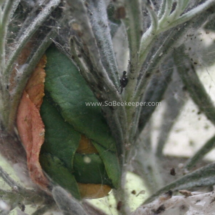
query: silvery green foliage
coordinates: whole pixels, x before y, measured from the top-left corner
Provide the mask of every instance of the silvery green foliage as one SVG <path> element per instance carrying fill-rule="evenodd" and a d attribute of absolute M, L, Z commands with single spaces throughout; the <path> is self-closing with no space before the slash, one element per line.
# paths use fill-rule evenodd
<path fill-rule="evenodd" d="M 115 194 L 116 199 L 124 203 L 118 214 L 132 214 L 127 203 L 127 194 L 124 188 L 125 175 L 129 169 L 141 176 L 152 195 L 147 201 L 158 198 L 150 205 L 142 206 L 133 213 L 134 215 L 155 214 L 160 206 L 165 205 L 159 214 L 195 214 L 198 207 L 199 214 L 210 214 L 213 209 L 210 203 L 214 197 L 212 193 L 200 193 L 187 198 L 175 196 L 161 203 L 158 197 L 170 189 L 176 192 L 180 189 L 190 189 L 199 186 L 214 186 L 214 164 L 210 164 L 188 174 L 167 185 L 163 179 L 161 163 L 165 160 L 163 150 L 172 127 L 183 106 L 183 102 L 177 101 L 168 94 L 169 89 L 181 88 L 175 84 L 180 80 L 197 106 L 214 125 L 215 121 L 213 104 L 198 76 L 188 53 L 184 35 L 199 29 L 204 29 L 205 24 L 214 19 L 214 0 L 164 0 L 160 1 L 152 0 L 139 0 L 97 1 L 69 0 L 65 1 L 55 0 L 46 1 L 40 0 L 9 0 L 0 2 L 0 99 L 1 141 L 0 145 L 1 153 L 16 167 L 26 168 L 25 156 L 14 128 L 17 107 L 24 87 L 33 69 L 49 45 L 54 42 L 58 48 L 74 61 L 81 73 L 100 102 L 158 102 L 162 100 L 166 91 L 166 102 L 169 106 L 166 111 L 164 120 L 167 124 L 162 128 L 156 150 L 152 147 L 150 139 L 150 118 L 155 109 L 144 106 L 133 106 L 127 107 L 122 105 L 113 107 L 102 107 L 105 116 L 118 145 L 118 152 L 123 168 L 123 174 L 121 188 Z M 33 214 L 42 214 L 54 206 L 54 202 L 45 195 L 37 193 L 38 199 L 33 191 L 26 190 L 12 180 L 1 170 L 1 177 L 8 183 L 12 191 L 0 191 L 1 198 L 8 201 L 11 208 L 17 207 L 20 201 L 30 205 L 34 202 L 42 205 L 46 204 L 50 207 L 42 207 Z M 60 188 L 54 188 L 53 192 L 54 198 L 64 214 L 88 214 L 79 203 L 74 201 Z M 186 163 L 185 170 L 189 170 L 214 146 L 214 137 L 204 143 L 206 144 Z M 19 64 L 18 59 L 25 46 L 29 41 L 33 41 L 33 45 L 24 64 Z M 119 82 L 124 70 L 127 72 L 128 84 L 122 90 Z M 206 205 L 203 208 L 194 202 L 197 197 L 201 197 Z M 69 205 L 76 204 L 75 212 L 69 209 L 64 210 L 66 201 Z M 115 16 L 109 16 L 105 11 L 111 9 L 115 11 Z M 14 80 L 14 85 L 10 86 L 11 76 Z M 18 189 L 15 196 L 13 194 L 14 187 Z M 181 97 L 185 96 L 182 90 L 179 90 Z M 27 201 L 30 193 L 33 197 Z M 16 74 L 12 73 L 15 65 Z M 65 201 L 62 201 L 60 191 Z M 171 82 L 172 78 L 176 82 Z M 174 206 L 176 211 L 172 211 Z M 11 201 L 12 196 L 15 200 Z"/>
<path fill-rule="evenodd" d="M 203 193 L 201 192 L 191 192 L 184 190 L 185 191 L 181 191 L 182 195 L 180 196 L 175 196 L 171 198 L 165 200 L 161 199 L 165 196 L 162 196 L 156 200 L 146 205 L 142 206 L 141 206 L 132 214 L 135 215 L 140 215 L 144 214 L 151 215 L 156 214 L 156 212 L 161 212 L 157 214 L 168 215 L 174 214 L 177 215 L 194 215 L 192 214 L 201 215 L 209 215 L 213 214 L 214 210 L 214 206 L 213 202 L 214 196 L 214 192 Z"/>
<path fill-rule="evenodd" d="M 59 207 L 63 212 L 64 215 L 74 214 L 75 215 L 87 215 L 87 214 L 76 199 L 72 197 L 64 190 L 60 187 L 55 187 L 52 192 L 55 200 L 57 203 Z"/>

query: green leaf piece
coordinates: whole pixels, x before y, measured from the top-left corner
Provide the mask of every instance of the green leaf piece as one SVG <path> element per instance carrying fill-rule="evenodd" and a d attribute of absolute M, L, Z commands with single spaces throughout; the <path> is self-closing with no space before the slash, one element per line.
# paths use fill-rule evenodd
<path fill-rule="evenodd" d="M 121 171 L 119 165 L 118 166 L 119 162 L 118 157 L 113 153 L 107 150 L 101 146 L 101 145 L 94 142 L 93 143 L 93 144 L 99 153 L 100 156 L 104 162 L 105 168 L 107 173 L 109 177 L 112 181 L 113 186 L 116 188 L 119 186 L 121 175 Z"/>
<path fill-rule="evenodd" d="M 75 178 L 71 173 L 58 158 L 49 154 L 42 154 L 40 157 L 40 161 L 43 165 L 42 164 L 43 168 L 48 175 L 51 176 L 54 182 L 60 185 L 71 193 L 76 199 L 80 199 L 80 195 L 77 183 Z"/>
<path fill-rule="evenodd" d="M 74 160 L 74 174 L 77 181 L 78 182 L 88 184 L 86 183 L 95 184 L 104 184 L 112 186 L 112 184 L 110 180 L 109 180 L 105 169 L 104 164 L 98 154 L 88 154 L 84 155 L 82 154 L 76 153 Z"/>
<path fill-rule="evenodd" d="M 63 117 L 69 124 L 73 125 L 75 129 L 101 145 L 108 150 L 116 152 L 115 140 L 112 138 L 110 130 L 105 119 L 102 114 L 101 109 L 98 105 L 92 106 L 87 106 L 86 103 L 89 102 L 98 102 L 94 95 L 81 75 L 73 63 L 64 55 L 60 52 L 54 47 L 52 47 L 46 52 L 47 58 L 46 75 L 45 90 L 49 92 L 53 100 L 59 108 L 61 113 Z"/>
<path fill-rule="evenodd" d="M 45 142 L 42 147 L 41 152 L 42 155 L 45 151 L 45 153 L 49 153 L 59 158 L 64 162 L 68 169 L 72 170 L 72 162 L 73 158 L 78 147 L 81 136 L 71 125 L 64 121 L 64 120 L 60 114 L 56 109 L 56 107 L 52 105 L 47 97 L 48 96 L 45 96 L 41 108 L 41 114 L 43 121 L 45 125 Z"/>

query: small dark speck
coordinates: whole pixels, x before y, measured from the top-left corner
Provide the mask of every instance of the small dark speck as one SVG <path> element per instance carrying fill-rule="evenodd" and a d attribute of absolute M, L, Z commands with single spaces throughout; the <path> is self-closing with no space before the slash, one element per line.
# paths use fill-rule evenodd
<path fill-rule="evenodd" d="M 101 91 L 103 91 L 103 87 L 99 82 L 97 85 L 97 88 Z"/>
<path fill-rule="evenodd" d="M 170 171 L 170 175 L 175 176 L 176 174 L 175 168 L 171 168 Z"/>
<path fill-rule="evenodd" d="M 124 89 L 126 87 L 128 83 L 128 79 L 126 73 L 126 71 L 123 71 L 123 74 L 120 80 L 121 90 L 120 88 L 120 93 L 124 92 L 123 91 L 123 87 Z"/>
<path fill-rule="evenodd" d="M 183 86 L 182 90 L 185 91 L 187 90 L 187 87 L 185 86 Z"/>
<path fill-rule="evenodd" d="M 25 205 L 22 204 L 21 207 L 21 211 L 23 211 L 24 213 L 25 209 Z"/>
<path fill-rule="evenodd" d="M 102 78 L 105 76 L 101 73 L 98 73 L 99 77 Z"/>
<path fill-rule="evenodd" d="M 117 204 L 117 209 L 119 212 L 122 206 L 122 202 L 120 200 Z"/>
<path fill-rule="evenodd" d="M 118 19 L 123 19 L 127 16 L 126 15 L 125 7 L 121 6 L 122 7 L 117 8 L 115 12 L 115 18 Z"/>
<path fill-rule="evenodd" d="M 180 208 L 181 211 L 185 211 L 187 207 L 185 205 L 181 205 Z"/>
<path fill-rule="evenodd" d="M 52 185 L 48 185 L 47 187 L 50 191 L 51 189 L 52 191 L 53 187 Z"/>
<path fill-rule="evenodd" d="M 148 73 L 144 76 L 147 78 L 149 78 L 151 74 L 149 73 Z"/>
<path fill-rule="evenodd" d="M 114 111 L 114 107 L 110 106 L 108 107 L 112 110 L 110 111 Z"/>
<path fill-rule="evenodd" d="M 131 193 L 134 195 L 136 195 L 136 191 L 134 190 L 133 189 Z"/>
<path fill-rule="evenodd" d="M 170 196 L 171 198 L 173 194 L 173 192 L 174 191 L 170 190 L 165 193 L 165 194 Z"/>
<path fill-rule="evenodd" d="M 172 6 L 171 14 L 173 11 L 175 11 L 177 4 L 177 2 L 174 2 Z"/>
<path fill-rule="evenodd" d="M 160 214 L 165 211 L 165 207 L 166 206 L 162 205 L 160 206 L 159 206 L 157 210 L 153 211 L 155 214 Z"/>

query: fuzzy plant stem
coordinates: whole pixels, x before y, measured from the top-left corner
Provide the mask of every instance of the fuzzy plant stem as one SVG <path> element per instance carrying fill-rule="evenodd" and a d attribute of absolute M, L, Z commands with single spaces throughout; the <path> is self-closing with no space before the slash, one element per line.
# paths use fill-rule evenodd
<path fill-rule="evenodd" d="M 178 191 L 183 195 L 177 195 L 172 196 L 171 193 L 163 195 L 158 201 L 158 199 L 150 203 L 145 205 L 141 205 L 139 208 L 130 215 L 145 215 L 164 214 L 168 214 L 174 215 L 172 214 L 182 215 L 187 214 L 191 215 L 195 215 L 200 214 L 209 215 L 213 214 L 214 210 L 214 203 L 213 205 L 214 197 L 214 191 L 205 193 L 206 192 L 194 192 L 186 191 L 180 190 L 182 191 Z"/>
<path fill-rule="evenodd" d="M 166 63 L 157 74 L 154 75 L 149 86 L 148 87 L 144 96 L 144 102 L 148 103 L 151 102 L 159 102 L 162 100 L 164 93 L 165 93 L 169 83 L 170 83 L 173 70 L 169 65 L 170 64 Z M 138 129 L 136 135 L 137 138 L 149 120 L 152 114 L 156 108 L 156 106 L 146 106 L 148 105 L 142 107 L 139 120 Z"/>
<path fill-rule="evenodd" d="M 62 188 L 57 186 L 57 187 L 54 188 L 52 192 L 54 198 L 57 204 L 61 211 L 62 211 L 63 215 L 87 215 L 87 213 L 81 205 L 81 204 Z"/>
<path fill-rule="evenodd" d="M 141 136 L 138 140 L 138 143 L 132 148 L 130 156 L 130 160 L 131 164 L 134 169 L 135 173 L 137 173 L 143 180 L 149 192 L 149 194 L 151 194 L 157 191 L 157 189 L 163 186 L 163 180 L 161 176 L 157 158 L 156 157 L 152 146 L 151 133 L 151 125 L 150 120 L 146 127 Z"/>
<path fill-rule="evenodd" d="M 107 214 L 95 206 L 90 203 L 86 200 L 82 202 L 82 205 L 85 210 L 86 211 L 91 215 L 107 215 Z"/>
<path fill-rule="evenodd" d="M 177 120 L 177 118 L 179 115 L 187 99 L 185 91 L 177 86 L 181 84 L 176 85 L 174 81 L 169 85 L 169 88 L 167 92 L 167 96 L 165 104 L 165 109 L 162 117 L 161 124 L 162 125 L 160 129 L 156 148 L 156 154 L 157 158 L 163 158 L 164 154 L 164 148 L 172 129 L 172 128 Z M 177 73 L 175 73 L 175 76 L 177 76 L 177 83 L 181 83 Z M 172 92 L 176 92 L 177 90 L 177 98 L 174 96 L 172 96 Z"/>
<path fill-rule="evenodd" d="M 51 205 L 47 205 L 43 206 L 39 208 L 34 212 L 33 211 L 32 215 L 42 215 L 49 211 L 51 209 Z"/>
<path fill-rule="evenodd" d="M 53 201 L 51 197 L 41 192 L 42 193 L 39 193 L 35 191 L 27 189 L 26 189 L 21 186 L 16 182 L 0 167 L 0 177 L 11 187 L 11 191 L 0 190 L 0 199 L 4 200 L 6 202 L 10 205 L 10 209 L 12 209 L 20 205 L 20 204 L 27 205 L 32 204 L 32 203 L 40 205 L 41 204 L 45 204 L 47 208 L 48 206 L 50 209 L 53 205 Z"/>
<path fill-rule="evenodd" d="M 105 91 L 110 90 L 110 94 L 112 95 L 115 100 L 116 98 L 118 102 L 119 101 L 119 97 L 117 88 L 115 87 L 113 82 L 110 78 L 107 72 L 102 63 L 101 57 L 99 52 L 99 48 L 97 44 L 93 29 L 91 25 L 86 7 L 83 2 L 79 0 L 77 1 L 71 0 L 67 0 L 68 3 L 71 7 L 71 11 L 73 15 L 74 16 L 75 16 L 77 20 L 77 24 L 74 26 L 79 26 L 77 30 L 78 34 L 82 35 L 81 36 L 81 43 L 86 45 L 82 47 L 88 56 L 90 60 L 92 63 L 94 70 L 96 73 L 95 75 L 99 77 L 101 82 L 101 85 L 108 87 Z"/>
<path fill-rule="evenodd" d="M 14 0 L 16 1 L 8 0 L 9 1 L 5 1 L 5 4 L 3 9 L 1 4 L 0 7 L 0 39 L 0 54 L 1 76 L 4 70 L 5 66 L 5 64 L 6 50 L 5 50 L 7 42 L 7 37 L 8 27 L 9 23 L 14 11 L 14 8 L 16 8 L 20 0 Z M 0 83 L 3 84 L 5 83 Z"/>
<path fill-rule="evenodd" d="M 209 120 L 215 125 L 215 108 L 212 101 L 201 82 L 196 72 L 195 68 L 188 56 L 186 55 L 184 49 L 186 48 L 183 46 L 181 46 L 174 51 L 173 56 L 174 54 L 174 59 L 178 69 L 178 72 L 192 99 L 196 104 L 201 112 L 203 112 L 208 119 Z"/>
<path fill-rule="evenodd" d="M 13 189 L 18 191 L 22 189 L 20 185 L 15 182 L 0 166 L 0 177 Z"/>
<path fill-rule="evenodd" d="M 48 202 L 46 202 L 46 197 L 41 195 L 38 195 L 38 193 L 30 190 L 25 190 L 25 189 L 21 191 L 9 191 L 1 190 L 0 188 L 0 199 L 1 199 L 8 203 L 11 207 L 11 209 L 12 209 L 20 205 L 20 203 L 24 204 L 25 205 L 29 205 L 33 203 L 36 204 L 40 205 L 41 204 L 48 204 Z"/>
<path fill-rule="evenodd" d="M 14 11 L 17 6 L 19 2 L 19 0 L 11 1 L 13 0 L 9 0 L 7 1 L 2 1 L 2 4 L 0 6 L 0 86 L 0 111 L 1 113 L 0 120 L 4 120 L 4 112 L 3 112 L 8 103 L 8 93 L 4 91 L 7 87 L 7 82 L 5 82 L 4 73 L 6 65 L 6 50 L 7 42 L 8 26 Z M 4 5 L 3 2 L 5 3 Z"/>
<path fill-rule="evenodd" d="M 189 170 L 193 167 L 194 167 L 196 163 L 200 160 L 215 147 L 215 136 L 212 137 L 197 151 L 186 163 L 184 168 L 187 170 Z"/>
<path fill-rule="evenodd" d="M 182 0 L 182 7 L 176 7 L 175 11 L 173 11 L 173 12 L 174 16 L 171 15 L 171 11 L 173 2 L 168 0 L 164 11 L 163 16 L 159 19 L 156 14 L 154 14 L 152 10 L 149 9 L 150 14 L 151 12 L 152 22 L 150 28 L 144 33 L 141 39 L 140 56 L 140 65 L 142 65 L 145 60 L 148 53 L 155 38 L 161 33 L 180 24 L 184 23 L 199 15 L 215 4 L 215 0 L 209 0 L 201 4 L 187 12 L 183 14 L 182 14 L 185 9 L 187 4 L 187 0 Z M 174 14 L 175 12 L 177 15 Z"/>
<path fill-rule="evenodd" d="M 130 45 L 130 61 L 131 61 L 128 68 L 129 68 L 128 86 L 126 88 L 125 93 L 125 97 L 126 101 L 130 102 L 130 101 L 134 102 L 138 102 L 138 100 L 134 97 L 138 81 L 138 77 L 140 74 L 141 67 L 143 62 L 140 61 L 140 54 L 141 42 L 140 33 L 138 39 L 138 52 L 134 54 L 134 48 L 136 48 L 137 48 L 137 45 L 134 47 L 134 42 L 130 41 L 128 42 L 130 42 L 129 47 Z M 134 106 L 128 106 L 127 109 L 128 127 L 129 131 L 132 130 L 130 137 L 131 137 L 129 141 L 132 143 L 135 142 L 134 137 L 134 129 L 136 132 L 136 126 L 138 123 L 138 117 L 136 117 L 135 113 L 137 108 Z M 155 13 L 147 3 L 146 6 L 149 12 L 152 22 L 152 31 L 156 28 L 157 24 L 157 19 Z M 131 39 L 136 40 L 137 38 L 129 38 Z M 141 17 L 141 13 L 139 13 L 139 17 Z M 128 31 L 128 39 L 129 35 L 130 31 Z M 133 23 L 129 22 L 130 26 Z M 137 31 L 137 28 L 133 30 Z M 131 11 L 134 13 L 136 11 Z M 137 16 L 133 14 L 134 17 Z M 137 33 L 136 31 L 136 35 L 137 37 Z M 141 29 L 140 27 L 139 30 Z M 148 50 L 149 51 L 150 47 Z"/>
<path fill-rule="evenodd" d="M 214 185 L 215 181 L 214 174 L 215 168 L 215 164 L 213 163 L 212 163 L 186 175 L 175 181 L 167 185 L 159 190 L 154 194 L 147 199 L 144 203 L 148 203 L 159 196 L 159 195 L 163 194 L 168 191 L 173 190 L 178 191 L 176 190 L 185 189 L 190 189 L 196 187 L 203 187 L 210 186 Z"/>
<path fill-rule="evenodd" d="M 125 89 L 125 93 L 124 97 L 126 101 L 131 101 L 132 95 L 135 89 L 137 80 L 139 73 L 138 69 L 139 65 L 138 59 L 139 57 L 139 52 L 140 40 L 142 32 L 142 22 L 141 22 L 143 15 L 141 9 L 142 4 L 141 4 L 139 0 L 129 1 L 131 0 L 125 0 L 126 16 L 124 20 L 125 27 L 127 31 L 128 41 L 129 42 L 130 60 L 128 67 L 128 84 Z"/>
<path fill-rule="evenodd" d="M 172 2 L 169 6 L 167 1 L 166 5 L 163 16 L 162 16 L 159 21 L 158 18 L 154 11 L 149 7 L 148 8 L 151 18 L 151 25 L 148 29 L 143 35 L 141 39 L 140 50 L 140 55 L 139 59 L 141 67 L 142 65 L 146 59 L 148 54 L 151 49 L 152 45 L 159 34 L 167 30 L 187 21 L 198 15 L 203 12 L 210 7 L 215 3 L 215 1 L 207 1 L 207 2 L 200 5 L 186 13 L 181 16 L 178 16 L 181 14 L 177 12 L 177 10 L 181 10 L 181 7 L 176 7 L 176 11 L 179 15 L 170 20 L 169 17 L 171 12 Z M 145 72 L 145 73 L 140 79 L 137 86 L 136 91 L 134 94 L 134 101 L 138 101 L 142 100 L 143 94 L 146 88 L 147 83 L 152 79 L 148 78 L 153 74 L 150 70 Z M 141 110 L 140 108 L 137 108 L 133 123 L 131 123 L 132 127 L 132 133 L 131 137 L 132 137 L 136 134 L 134 134 L 137 129 L 137 120 L 139 119 Z M 185 26 L 181 26 L 182 30 L 179 27 L 178 31 L 179 31 L 176 35 L 176 37 L 180 37 L 181 34 L 179 32 L 184 32 L 182 28 L 186 29 L 186 23 Z M 163 53 L 167 54 L 168 53 L 163 51 L 161 55 L 157 55 L 158 60 L 161 61 L 164 56 L 162 58 Z M 129 114 L 133 116 L 135 112 L 135 108 L 132 108 Z M 169 50 L 174 47 L 170 41 L 169 46 Z M 153 65 L 153 71 L 156 71 L 155 68 L 157 69 L 155 65 L 154 64 L 150 64 Z M 183 7 L 187 6 L 184 2 Z M 166 22 L 166 27 L 164 27 Z"/>
<path fill-rule="evenodd" d="M 61 1 L 59 0 L 51 0 L 42 10 L 34 20 L 23 33 L 19 40 L 18 40 L 14 49 L 9 55 L 9 59 L 8 59 L 4 73 L 4 75 L 6 83 L 8 83 L 9 78 L 12 72 L 12 68 L 18 56 L 22 50 L 25 45 L 41 25 L 47 18 L 54 9 L 59 5 Z"/>
<path fill-rule="evenodd" d="M 118 215 L 129 215 L 131 211 L 128 205 L 128 200 L 129 196 L 127 190 L 125 186 L 126 184 L 126 178 L 128 170 L 128 165 L 124 165 L 122 168 L 122 172 L 121 181 L 120 185 L 118 189 L 114 191 L 114 196 L 117 203 L 121 202 L 122 203 L 119 212 L 118 210 Z"/>
<path fill-rule="evenodd" d="M 148 83 L 153 79 L 153 75 L 159 70 L 159 66 L 172 50 L 177 43 L 182 37 L 188 28 L 189 24 L 187 22 L 186 25 L 180 28 L 179 31 L 176 27 L 171 33 L 170 32 L 166 39 L 156 52 L 152 57 L 151 61 L 145 71 L 142 78 L 141 77 L 138 83 L 138 86 L 135 93 L 135 100 L 140 101 L 140 102 L 144 101 L 146 91 Z M 133 120 L 132 137 L 137 137 L 136 131 L 137 132 L 138 130 L 139 122 L 146 119 L 143 119 L 143 115 L 142 108 L 144 111 L 144 107 L 137 107 L 136 110 L 135 116 Z M 172 38 L 174 38 L 174 40 L 172 43 Z"/>
<path fill-rule="evenodd" d="M 195 25 L 201 25 L 207 20 L 209 16 L 210 18 L 211 13 L 203 10 L 201 15 L 195 20 L 192 19 L 191 21 L 183 24 L 174 29 L 167 37 L 166 42 L 165 41 L 164 43 L 152 57 L 152 59 L 144 74 L 140 79 L 134 96 L 135 100 L 137 100 L 144 92 L 146 84 L 147 85 L 149 78 L 144 77 L 146 76 L 150 76 L 152 75 L 152 71 L 156 71 L 158 67 L 158 66 L 164 58 L 165 57 L 167 56 L 168 52 L 167 53 L 168 49 L 170 52 L 174 47 L 175 44 L 177 44 L 177 42 L 183 35 L 185 31 L 195 23 Z M 148 52 L 149 52 L 148 48 L 147 50 L 143 49 Z M 173 37 L 174 39 L 174 41 L 172 41 L 172 39 Z M 195 15 L 199 15 L 199 13 Z M 192 18 L 194 17 L 190 17 L 190 19 Z M 175 41 L 176 38 L 177 41 Z M 169 42 L 168 40 L 169 37 Z"/>
<path fill-rule="evenodd" d="M 101 58 L 103 64 L 110 78 L 113 82 L 115 86 L 119 89 L 119 79 L 118 68 L 113 48 L 112 40 L 110 30 L 109 23 L 106 10 L 106 5 L 104 0 L 97 1 L 89 0 L 88 3 L 88 8 L 90 15 L 90 19 L 92 27 L 97 43 Z"/>
<path fill-rule="evenodd" d="M 162 45 L 158 50 L 151 58 L 151 60 L 145 71 L 143 76 L 140 78 L 135 94 L 135 100 L 139 100 L 137 99 L 140 98 L 142 99 L 139 101 L 143 101 L 144 95 L 146 88 L 146 87 L 154 73 L 158 70 L 159 66 L 162 62 L 168 55 L 173 49 L 174 47 L 183 36 L 188 29 L 193 26 L 195 28 L 196 26 L 200 26 L 207 20 L 211 17 L 213 17 L 213 13 L 212 15 L 210 11 L 205 11 L 195 20 L 193 20 L 193 19 L 186 23 L 179 26 L 172 30 L 172 31 L 167 37 L 167 38 Z M 140 118 L 141 120 L 141 116 L 139 116 L 141 112 L 141 108 L 139 106 L 139 110 L 136 113 L 136 119 L 134 118 L 134 122 L 137 119 Z M 133 132 L 137 129 L 133 128 Z M 174 41 L 172 41 L 172 38 L 174 38 Z"/>

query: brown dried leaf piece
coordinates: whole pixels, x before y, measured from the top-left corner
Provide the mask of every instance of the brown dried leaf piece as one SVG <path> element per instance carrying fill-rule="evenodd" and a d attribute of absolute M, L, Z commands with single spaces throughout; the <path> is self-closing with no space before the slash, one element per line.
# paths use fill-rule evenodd
<path fill-rule="evenodd" d="M 81 140 L 80 140 L 78 148 L 76 152 L 78 153 L 85 154 L 98 153 L 98 152 L 91 142 L 90 139 L 89 140 L 86 136 L 82 135 L 81 136 Z"/>
<path fill-rule="evenodd" d="M 107 185 L 97 184 L 88 184 L 78 183 L 78 185 L 81 197 L 84 198 L 93 199 L 97 198 L 101 198 L 105 196 L 110 192 L 112 188 L 111 187 Z"/>
<path fill-rule="evenodd" d="M 44 174 L 39 162 L 39 156 L 41 147 L 44 141 L 44 134 L 45 132 L 44 125 L 39 112 L 42 102 L 44 94 L 44 89 L 45 73 L 44 69 L 46 62 L 46 57 L 44 56 L 40 61 L 28 82 L 23 94 L 18 110 L 17 117 L 17 126 L 19 133 L 21 139 L 25 149 L 27 156 L 27 163 L 30 176 L 33 182 L 37 184 L 44 189 L 48 191 L 48 181 Z"/>

